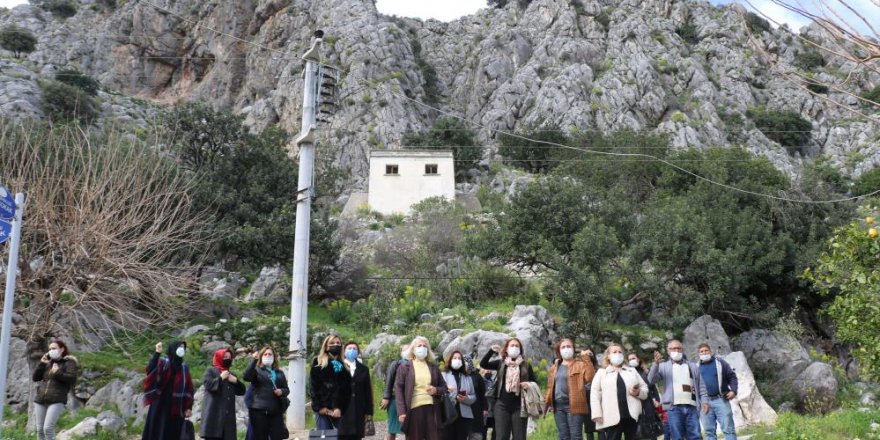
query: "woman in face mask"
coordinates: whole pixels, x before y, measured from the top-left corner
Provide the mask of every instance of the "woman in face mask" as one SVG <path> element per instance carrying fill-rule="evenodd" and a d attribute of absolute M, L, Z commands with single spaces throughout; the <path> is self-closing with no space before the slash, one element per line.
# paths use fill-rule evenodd
<path fill-rule="evenodd" d="M 349 377 L 350 383 L 350 396 L 347 406 L 343 409 L 341 418 L 338 425 L 338 437 L 342 440 L 352 440 L 365 438 L 365 422 L 373 417 L 373 395 L 369 369 L 363 363 L 359 361 L 360 351 L 359 345 L 353 341 L 349 341 L 344 347 L 344 362 L 346 366 L 346 373 Z"/>
<path fill-rule="evenodd" d="M 587 400 L 587 385 L 591 383 L 595 372 L 592 363 L 586 362 L 579 356 L 575 356 L 574 344 L 571 339 L 563 338 L 557 343 L 555 351 L 557 357 L 550 369 L 547 378 L 547 390 L 545 396 L 545 404 L 548 410 L 554 411 L 559 440 L 581 440 L 584 421 L 589 415 L 589 404 Z"/>
<path fill-rule="evenodd" d="M 244 384 L 230 370 L 233 360 L 232 350 L 223 347 L 215 352 L 212 359 L 212 366 L 206 369 L 202 382 L 205 392 L 202 408 L 200 434 L 205 439 L 212 439 L 233 440 L 237 439 L 235 413 L 235 402 L 236 396 L 243 396 L 246 390 Z"/>
<path fill-rule="evenodd" d="M 636 440 L 637 421 L 642 411 L 642 401 L 648 397 L 648 387 L 637 371 L 626 363 L 623 348 L 619 345 L 613 344 L 606 349 L 601 368 L 596 373 L 592 383 L 591 392 L 591 416 L 596 425 L 597 430 L 604 430 L 606 440 Z"/>
<path fill-rule="evenodd" d="M 407 440 L 439 440 L 441 436 L 441 399 L 447 394 L 447 386 L 438 367 L 433 362 L 434 356 L 427 339 L 418 335 L 409 345 L 410 351 L 407 356 L 409 361 L 399 365 L 395 381 L 395 400 L 397 405 L 398 417 Z"/>
<path fill-rule="evenodd" d="M 274 349 L 268 346 L 253 355 L 253 359 L 243 373 L 243 378 L 253 385 L 253 402 L 248 412 L 254 440 L 273 440 L 287 438 L 287 432 L 283 419 L 289 388 L 283 371 L 279 369 L 279 361 Z"/>
<path fill-rule="evenodd" d="M 185 419 L 191 417 L 194 391 L 189 369 L 184 360 L 186 352 L 186 343 L 182 341 L 175 341 L 170 344 L 167 350 L 166 358 L 159 358 L 162 351 L 162 342 L 157 343 L 153 354 L 146 368 L 146 377 L 144 383 L 144 402 L 149 408 L 145 424 L 142 440 L 173 440 L 180 439 Z"/>
<path fill-rule="evenodd" d="M 498 345 L 493 345 L 480 362 L 480 367 L 489 370 L 497 370 L 496 383 L 491 397 L 496 399 L 493 409 L 494 417 L 494 430 L 499 440 L 507 440 L 512 436 L 513 440 L 525 440 L 528 417 L 521 417 L 521 392 L 531 384 L 536 382 L 536 377 L 530 363 L 525 360 L 521 341 L 515 337 L 506 341 L 503 347 Z M 496 354 L 500 355 L 499 359 L 491 360 Z"/>
<path fill-rule="evenodd" d="M 68 394 L 76 381 L 78 368 L 77 359 L 69 354 L 67 347 L 61 340 L 55 340 L 49 344 L 47 353 L 43 355 L 33 374 L 32 381 L 38 382 L 34 399 L 34 413 L 39 440 L 55 440 L 55 424 L 66 406 Z"/>
<path fill-rule="evenodd" d="M 444 426 L 443 431 L 443 440 L 450 440 L 467 439 L 471 433 L 472 423 L 475 416 L 472 406 L 477 400 L 475 386 L 470 376 L 467 372 L 464 357 L 461 352 L 455 351 L 446 358 L 442 376 L 447 386 L 448 393 L 447 397 L 455 401 L 459 417 L 451 424 Z"/>
<path fill-rule="evenodd" d="M 312 407 L 316 417 L 316 428 L 322 430 L 338 428 L 338 423 L 344 409 L 348 407 L 351 391 L 351 376 L 347 365 L 343 360 L 342 342 L 338 335 L 328 335 L 323 341 L 318 354 L 312 362 L 309 377 L 309 389 Z"/>

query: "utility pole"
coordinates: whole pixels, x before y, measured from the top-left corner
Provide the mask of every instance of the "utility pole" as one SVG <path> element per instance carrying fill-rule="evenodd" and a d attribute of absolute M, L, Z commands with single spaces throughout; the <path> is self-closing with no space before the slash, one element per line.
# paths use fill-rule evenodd
<path fill-rule="evenodd" d="M 315 146 L 314 131 L 315 127 L 319 69 L 323 31 L 316 30 L 311 47 L 302 57 L 305 62 L 303 108 L 301 132 L 296 141 L 299 151 L 299 169 L 296 199 L 297 205 L 296 218 L 290 323 L 288 379 L 291 403 L 287 411 L 287 426 L 292 431 L 301 431 L 305 429 L 305 423 L 307 340 L 306 330 L 308 299 L 308 273 L 311 202 L 314 193 L 313 182 L 313 173 L 315 154 Z"/>
<path fill-rule="evenodd" d="M 18 268 L 18 259 L 21 240 L 21 235 L 25 197 L 22 192 L 15 195 L 14 214 L 11 227 L 9 259 L 7 266 L 5 293 L 2 321 L 2 335 L 0 335 L 0 438 L 2 438 L 3 416 L 6 400 L 7 368 L 9 357 L 9 348 L 11 337 L 13 307 Z"/>

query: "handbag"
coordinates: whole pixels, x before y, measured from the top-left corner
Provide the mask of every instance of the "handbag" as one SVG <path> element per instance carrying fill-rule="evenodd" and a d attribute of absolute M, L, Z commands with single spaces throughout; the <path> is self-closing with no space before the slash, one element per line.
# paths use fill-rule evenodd
<path fill-rule="evenodd" d="M 193 422 L 187 419 L 183 422 L 180 440 L 195 440 L 195 432 Z"/>
<path fill-rule="evenodd" d="M 311 431 L 310 430 L 308 438 L 311 440 L 326 439 L 334 439 L 332 440 L 338 439 L 338 430 L 334 429 L 322 430 L 315 429 Z"/>
<path fill-rule="evenodd" d="M 650 402 L 643 402 L 643 408 L 642 413 L 637 422 L 637 426 L 636 439 L 655 439 L 664 434 L 662 421 Z"/>
<path fill-rule="evenodd" d="M 441 408 L 441 421 L 443 425 L 449 425 L 455 422 L 459 418 L 459 413 L 456 406 L 456 402 L 450 398 L 444 395 L 445 396 L 441 396 L 442 403 Z"/>
<path fill-rule="evenodd" d="M 367 436 L 374 436 L 376 433 L 375 425 L 371 417 L 367 417 L 365 421 L 364 430 L 364 435 Z"/>

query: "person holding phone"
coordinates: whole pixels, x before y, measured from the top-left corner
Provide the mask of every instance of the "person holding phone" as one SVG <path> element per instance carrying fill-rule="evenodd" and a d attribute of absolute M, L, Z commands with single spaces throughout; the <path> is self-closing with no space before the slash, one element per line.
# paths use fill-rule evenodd
<path fill-rule="evenodd" d="M 463 354 L 458 351 L 453 351 L 446 359 L 442 375 L 448 390 L 450 398 L 455 400 L 458 417 L 454 422 L 444 427 L 443 436 L 444 440 L 452 440 L 467 439 L 471 432 L 474 415 L 472 405 L 477 402 L 475 387 L 471 376 L 467 373 Z"/>
<path fill-rule="evenodd" d="M 66 407 L 69 392 L 77 380 L 78 366 L 77 359 L 69 354 L 67 347 L 61 340 L 55 340 L 49 344 L 47 353 L 42 356 L 39 363 L 33 373 L 32 380 L 37 383 L 36 392 L 34 399 L 34 413 L 39 440 L 55 440 L 55 426 L 59 417 Z"/>
<path fill-rule="evenodd" d="M 624 363 L 625 358 L 622 346 L 617 344 L 612 344 L 606 350 L 602 362 L 602 367 L 596 373 L 592 382 L 591 393 L 591 415 L 597 429 L 604 432 L 604 440 L 636 440 L 637 428 L 637 422 L 642 410 L 642 401 L 648 398 L 648 386 L 635 369 Z"/>
<path fill-rule="evenodd" d="M 164 346 L 161 342 L 157 343 L 153 354 L 146 368 L 144 403 L 149 408 L 141 440 L 180 440 L 185 420 L 191 416 L 194 397 L 193 384 L 188 366 L 184 361 L 186 350 L 186 343 L 182 341 L 176 341 L 169 344 L 165 358 L 160 357 Z"/>

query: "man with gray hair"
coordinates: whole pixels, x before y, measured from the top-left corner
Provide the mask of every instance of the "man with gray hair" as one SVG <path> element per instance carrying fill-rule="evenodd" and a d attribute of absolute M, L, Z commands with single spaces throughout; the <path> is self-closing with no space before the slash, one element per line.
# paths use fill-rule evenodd
<path fill-rule="evenodd" d="M 667 349 L 670 359 L 664 362 L 659 350 L 654 352 L 654 362 L 648 374 L 648 383 L 655 386 L 662 380 L 664 389 L 661 399 L 663 409 L 667 411 L 668 422 L 672 436 L 672 440 L 701 440 L 699 408 L 702 404 L 704 412 L 707 408 L 706 402 L 708 398 L 705 386 L 701 380 L 700 373 L 697 365 L 687 360 L 683 353 L 682 343 L 677 340 L 671 340 L 667 345 Z"/>

